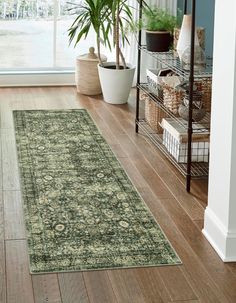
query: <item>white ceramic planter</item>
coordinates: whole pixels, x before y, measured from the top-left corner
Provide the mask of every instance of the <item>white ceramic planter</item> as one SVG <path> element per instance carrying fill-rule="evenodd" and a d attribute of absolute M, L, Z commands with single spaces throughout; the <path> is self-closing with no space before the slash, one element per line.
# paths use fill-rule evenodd
<path fill-rule="evenodd" d="M 123 104 L 127 102 L 132 85 L 135 69 L 135 68 L 128 64 L 127 65 L 128 69 L 123 70 L 119 70 L 106 68 L 106 66 L 113 66 L 116 64 L 113 62 L 106 62 L 103 67 L 98 65 L 99 76 L 101 84 L 104 99 L 107 103 L 116 104 Z"/>

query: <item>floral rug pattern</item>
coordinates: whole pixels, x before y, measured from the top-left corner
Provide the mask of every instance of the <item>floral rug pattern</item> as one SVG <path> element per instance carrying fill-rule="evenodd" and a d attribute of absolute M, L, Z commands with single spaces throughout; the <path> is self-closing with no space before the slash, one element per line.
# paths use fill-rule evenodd
<path fill-rule="evenodd" d="M 61 111 L 51 110 L 13 111 L 15 127 L 19 166 L 21 178 L 21 184 L 29 252 L 30 268 L 32 273 L 86 270 L 179 264 L 181 262 L 153 217 L 147 208 L 108 145 L 93 122 L 86 110 L 65 110 Z"/>

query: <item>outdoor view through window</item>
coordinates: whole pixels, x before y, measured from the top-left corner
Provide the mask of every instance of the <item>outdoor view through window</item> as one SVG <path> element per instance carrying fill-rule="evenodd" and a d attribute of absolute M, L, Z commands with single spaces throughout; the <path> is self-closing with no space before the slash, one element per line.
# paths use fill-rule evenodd
<path fill-rule="evenodd" d="M 82 41 L 75 49 L 73 44 L 69 46 L 68 32 L 67 32 L 75 17 L 68 9 L 71 7 L 71 3 L 78 3 L 83 1 L 69 0 L 71 1 L 61 0 L 0 0 L 0 70 L 39 69 L 62 69 L 74 67 L 75 57 L 88 52 L 88 48 L 94 45 L 94 34 L 92 34 L 84 41 Z"/>

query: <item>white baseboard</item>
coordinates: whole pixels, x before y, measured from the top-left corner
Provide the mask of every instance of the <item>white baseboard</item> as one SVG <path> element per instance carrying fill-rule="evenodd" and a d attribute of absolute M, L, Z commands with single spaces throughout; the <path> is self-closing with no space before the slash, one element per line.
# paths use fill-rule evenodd
<path fill-rule="evenodd" d="M 208 207 L 207 207 L 205 211 L 204 229 L 202 231 L 204 235 L 210 243 L 220 257 L 224 262 L 236 262 L 236 232 L 231 232 L 227 231 L 225 227 L 212 210 Z"/>
<path fill-rule="evenodd" d="M 18 72 L 0 72 L 0 87 L 13 87 L 36 86 L 60 86 L 75 85 L 75 75 L 74 71 L 38 71 L 32 72 L 28 71 L 24 72 L 20 71 Z"/>

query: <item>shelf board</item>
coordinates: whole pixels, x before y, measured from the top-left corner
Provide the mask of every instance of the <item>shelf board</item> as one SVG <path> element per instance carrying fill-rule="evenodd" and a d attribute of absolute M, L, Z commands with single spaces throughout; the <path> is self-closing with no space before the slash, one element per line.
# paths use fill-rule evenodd
<path fill-rule="evenodd" d="M 136 123 L 145 136 L 159 149 L 178 170 L 182 175 L 186 177 L 187 175 L 187 164 L 183 163 L 178 163 L 172 155 L 170 154 L 162 143 L 162 135 L 154 132 L 149 125 L 145 120 L 138 120 L 140 121 L 136 121 Z M 191 167 L 191 177 L 195 179 L 204 178 L 208 178 L 209 164 L 204 162 L 192 162 Z"/>
<path fill-rule="evenodd" d="M 172 70 L 177 74 L 187 80 L 189 79 L 189 71 L 187 71 L 182 68 L 181 63 L 178 56 L 174 51 L 164 52 L 151 52 L 146 49 L 146 46 L 139 46 L 139 49 L 146 53 L 157 60 L 159 62 Z M 207 78 L 212 76 L 212 60 L 211 58 L 207 58 L 206 68 L 200 72 L 195 71 L 194 76 L 196 78 Z"/>
<path fill-rule="evenodd" d="M 170 117 L 173 119 L 180 125 L 186 129 L 188 128 L 188 123 L 184 121 L 173 113 L 163 104 L 163 100 L 159 98 L 155 95 L 151 93 L 148 87 L 148 84 L 144 83 L 142 83 L 138 85 L 138 88 L 142 90 L 145 94 L 155 102 L 156 106 L 157 106 Z M 210 113 L 206 113 L 205 117 L 200 121 L 192 123 L 193 129 L 193 133 L 195 132 L 199 132 L 199 130 L 209 131 L 210 129 Z M 199 127 L 200 124 L 203 127 Z"/>

